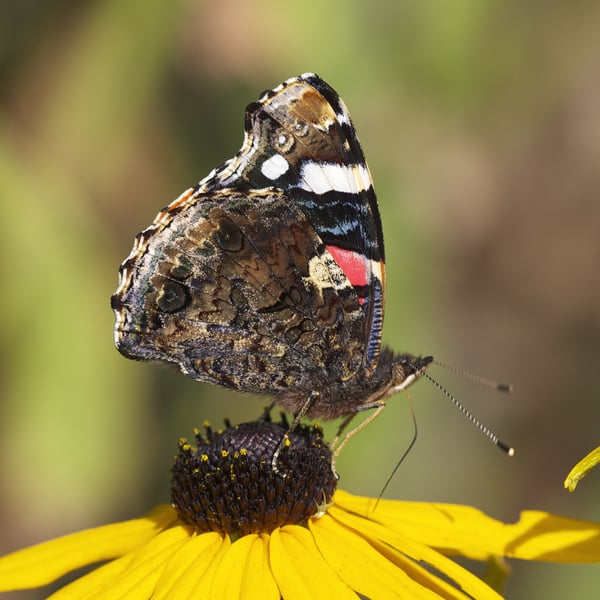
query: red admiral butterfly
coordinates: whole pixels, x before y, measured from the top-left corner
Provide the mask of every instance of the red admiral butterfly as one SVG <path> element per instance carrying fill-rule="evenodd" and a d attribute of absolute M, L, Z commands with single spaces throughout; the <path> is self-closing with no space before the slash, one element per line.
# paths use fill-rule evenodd
<path fill-rule="evenodd" d="M 315 74 L 308 73 L 286 81 L 246 108 L 244 141 L 241 150 L 160 212 L 151 226 L 137 236 L 131 253 L 120 268 L 120 284 L 111 301 L 116 316 L 115 345 L 128 358 L 173 363 L 189 377 L 235 389 L 274 396 L 275 402 L 299 416 L 329 419 L 383 406 L 387 397 L 411 384 L 433 359 L 394 353 L 381 345 L 385 287 L 383 234 L 372 180 L 346 106 L 332 88 Z"/>

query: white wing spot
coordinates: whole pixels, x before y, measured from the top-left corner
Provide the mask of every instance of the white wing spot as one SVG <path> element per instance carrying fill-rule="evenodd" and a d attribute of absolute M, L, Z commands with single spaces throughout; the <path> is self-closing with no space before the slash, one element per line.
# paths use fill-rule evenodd
<path fill-rule="evenodd" d="M 261 166 L 261 171 L 264 176 L 271 180 L 275 180 L 285 173 L 286 173 L 290 166 L 287 160 L 281 154 L 274 154 L 273 156 L 263 162 Z"/>
<path fill-rule="evenodd" d="M 367 167 L 363 164 L 351 165 L 346 165 L 331 163 L 320 163 L 311 161 L 304 164 L 301 171 L 301 180 L 298 187 L 307 191 L 311 191 L 317 194 L 322 194 L 330 191 L 334 191 L 350 193 L 355 193 L 368 190 L 372 184 L 370 175 Z"/>

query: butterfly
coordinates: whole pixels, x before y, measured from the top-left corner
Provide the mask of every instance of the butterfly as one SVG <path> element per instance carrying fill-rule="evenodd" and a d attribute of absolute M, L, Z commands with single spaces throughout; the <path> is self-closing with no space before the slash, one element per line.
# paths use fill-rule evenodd
<path fill-rule="evenodd" d="M 382 226 L 371 176 L 346 106 L 337 93 L 317 75 L 308 73 L 286 80 L 246 108 L 244 141 L 240 150 L 159 212 L 153 223 L 136 237 L 133 249 L 120 268 L 119 285 L 111 300 L 116 320 L 114 332 L 115 346 L 127 358 L 173 364 L 191 378 L 241 391 L 268 395 L 279 405 L 296 415 L 322 419 L 349 418 L 363 410 L 383 407 L 386 398 L 413 383 L 433 359 L 396 353 L 381 345 L 385 295 L 385 265 Z"/>

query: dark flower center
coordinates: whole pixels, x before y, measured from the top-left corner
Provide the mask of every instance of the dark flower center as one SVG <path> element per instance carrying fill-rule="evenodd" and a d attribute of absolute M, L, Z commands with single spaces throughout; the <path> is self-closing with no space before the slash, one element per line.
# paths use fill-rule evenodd
<path fill-rule="evenodd" d="M 331 464 L 331 452 L 318 426 L 299 426 L 289 434 L 289 442 L 282 447 L 277 458 L 277 470 L 273 469 L 272 458 L 288 427 L 284 420 L 280 425 L 264 419 L 234 426 L 227 425 L 226 430 L 215 432 L 206 424 L 204 434 L 196 432 L 197 449 L 184 440 L 179 441 L 179 453 L 174 463 L 171 495 L 173 506 L 182 520 L 203 532 L 212 531 L 236 535 L 271 531 L 284 524 L 298 524 L 319 512 L 330 503 L 337 483 Z"/>

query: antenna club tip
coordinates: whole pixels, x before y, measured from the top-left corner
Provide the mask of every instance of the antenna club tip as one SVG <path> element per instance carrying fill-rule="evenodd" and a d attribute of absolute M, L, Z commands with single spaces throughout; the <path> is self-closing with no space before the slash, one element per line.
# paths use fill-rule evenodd
<path fill-rule="evenodd" d="M 497 390 L 503 392 L 508 393 L 512 393 L 513 389 L 513 384 L 499 383 L 497 386 Z"/>
<path fill-rule="evenodd" d="M 515 449 L 499 440 L 496 442 L 498 447 L 502 450 L 510 457 L 514 456 L 515 452 Z"/>

